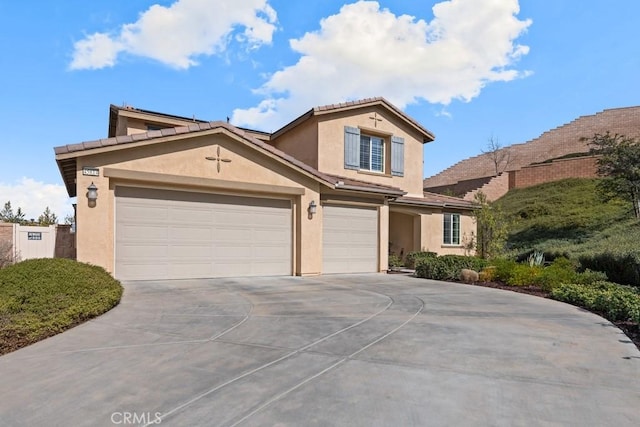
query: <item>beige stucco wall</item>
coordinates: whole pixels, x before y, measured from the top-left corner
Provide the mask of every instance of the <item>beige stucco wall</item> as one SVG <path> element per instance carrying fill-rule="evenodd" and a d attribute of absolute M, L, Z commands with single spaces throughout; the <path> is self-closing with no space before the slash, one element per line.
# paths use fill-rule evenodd
<path fill-rule="evenodd" d="M 317 169 L 318 167 L 318 142 L 317 121 L 315 118 L 311 118 L 292 129 L 272 139 L 270 143 L 280 150 Z"/>
<path fill-rule="evenodd" d="M 384 108 L 376 107 L 360 110 L 356 115 L 353 110 L 319 117 L 318 128 L 319 151 L 318 158 L 318 169 L 322 172 L 343 176 L 401 188 L 411 196 L 422 197 L 423 163 L 423 146 L 420 134 L 395 115 Z M 362 133 L 384 137 L 386 142 L 385 165 L 385 173 L 381 174 L 344 169 L 344 126 L 359 127 Z M 391 176 L 390 169 L 390 139 L 392 135 L 404 137 L 404 177 Z M 371 119 L 374 115 L 383 120 L 375 122 Z"/>
<path fill-rule="evenodd" d="M 254 192 L 226 190 L 222 191 L 211 185 L 212 181 L 205 182 L 201 185 L 181 186 L 176 189 L 188 191 L 209 192 L 229 192 L 240 195 L 263 197 L 288 198 L 293 201 L 294 259 L 293 273 L 301 275 L 317 274 L 321 272 L 321 214 L 309 219 L 306 210 L 311 200 L 319 201 L 320 184 L 272 158 L 224 134 L 212 134 L 207 136 L 194 137 L 150 144 L 145 146 L 133 146 L 114 151 L 80 157 L 77 163 L 78 204 L 77 209 L 77 260 L 102 266 L 109 271 L 113 271 L 114 264 L 115 192 L 116 185 L 127 185 L 157 188 L 175 188 L 165 184 L 109 178 L 104 176 L 104 167 L 126 171 L 159 173 L 180 176 L 204 178 L 239 183 L 249 183 L 273 186 L 274 192 Z M 99 188 L 96 207 L 88 207 L 85 188 L 92 182 Z M 304 188 L 305 195 L 288 195 L 278 194 L 278 187 Z M 100 177 L 82 176 L 82 166 L 100 167 Z M 217 171 L 217 162 L 206 160 L 207 155 L 216 157 L 219 145 L 221 157 L 232 161 L 220 164 L 220 172 Z"/>
<path fill-rule="evenodd" d="M 414 219 L 417 216 L 391 211 L 389 217 L 389 231 L 390 249 L 391 253 L 400 256 L 405 256 L 410 252 L 417 250 L 414 246 Z"/>
<path fill-rule="evenodd" d="M 388 258 L 389 236 L 389 208 L 388 204 L 384 204 L 378 208 L 379 228 L 379 271 L 384 272 L 388 270 Z"/>
<path fill-rule="evenodd" d="M 449 254 L 464 255 L 471 254 L 465 249 L 464 244 L 471 235 L 475 235 L 476 226 L 474 220 L 467 212 L 446 211 L 422 215 L 420 219 L 421 225 L 421 249 L 427 251 L 435 252 L 441 255 Z M 444 213 L 460 213 L 461 230 L 460 231 L 461 245 L 443 245 L 443 233 Z"/>

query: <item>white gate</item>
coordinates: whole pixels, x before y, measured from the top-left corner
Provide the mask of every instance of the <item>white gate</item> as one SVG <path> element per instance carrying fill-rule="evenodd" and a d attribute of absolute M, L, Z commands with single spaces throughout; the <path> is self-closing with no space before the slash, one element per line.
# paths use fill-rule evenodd
<path fill-rule="evenodd" d="M 56 231 L 56 225 L 46 226 L 24 226 L 16 224 L 14 230 L 14 239 L 15 245 L 14 250 L 19 260 L 25 260 L 35 258 L 53 258 L 55 253 Z"/>

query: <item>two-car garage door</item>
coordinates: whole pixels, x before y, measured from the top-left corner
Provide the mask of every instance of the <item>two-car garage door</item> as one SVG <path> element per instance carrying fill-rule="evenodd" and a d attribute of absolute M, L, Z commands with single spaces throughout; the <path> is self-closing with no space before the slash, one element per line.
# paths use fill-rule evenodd
<path fill-rule="evenodd" d="M 283 200 L 124 187 L 116 187 L 116 210 L 115 275 L 122 280 L 172 279 L 292 274 L 292 224 L 291 201 Z"/>

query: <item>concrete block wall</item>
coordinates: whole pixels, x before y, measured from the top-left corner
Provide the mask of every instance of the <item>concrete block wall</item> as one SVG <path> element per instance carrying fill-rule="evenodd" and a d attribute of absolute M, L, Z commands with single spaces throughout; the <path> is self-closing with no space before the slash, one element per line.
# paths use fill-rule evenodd
<path fill-rule="evenodd" d="M 492 178 L 491 180 L 480 187 L 465 194 L 463 198 L 465 200 L 473 201 L 477 192 L 481 192 L 485 194 L 490 201 L 496 200 L 506 194 L 509 190 L 509 173 L 504 173 Z"/>
<path fill-rule="evenodd" d="M 545 132 L 537 138 L 522 144 L 515 144 L 505 148 L 510 151 L 510 162 L 503 172 L 517 171 L 532 164 L 575 153 L 585 153 L 589 151 L 589 142 L 595 133 L 604 133 L 608 131 L 635 138 L 640 137 L 640 106 L 605 110 L 596 114 L 580 117 L 566 124 Z M 449 186 L 453 186 L 462 181 L 469 181 L 483 177 L 495 175 L 495 166 L 488 155 L 482 154 L 461 161 L 439 173 L 424 180 L 424 191 L 439 192 L 447 192 Z"/>
<path fill-rule="evenodd" d="M 597 156 L 589 156 L 585 157 L 556 160 L 550 163 L 526 166 L 519 170 L 510 172 L 511 176 L 509 180 L 510 188 L 523 188 L 532 186 L 547 182 L 555 181 L 567 178 L 592 178 L 597 177 Z"/>
<path fill-rule="evenodd" d="M 12 263 L 15 257 L 14 250 L 14 224 L 8 223 L 0 222 L 0 267 L 3 267 Z"/>

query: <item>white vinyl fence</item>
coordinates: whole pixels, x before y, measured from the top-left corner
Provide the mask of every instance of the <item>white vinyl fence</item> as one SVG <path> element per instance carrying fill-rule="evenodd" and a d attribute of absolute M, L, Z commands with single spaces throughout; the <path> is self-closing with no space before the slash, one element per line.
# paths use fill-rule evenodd
<path fill-rule="evenodd" d="M 56 241 L 57 225 L 45 226 L 27 226 L 16 224 L 10 224 L 2 223 L 1 226 L 0 240 L 3 240 L 5 244 L 10 251 L 9 255 L 14 261 L 18 261 L 36 258 L 52 258 L 56 256 Z"/>

